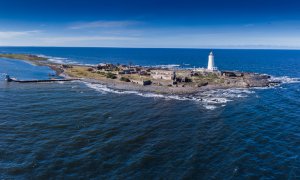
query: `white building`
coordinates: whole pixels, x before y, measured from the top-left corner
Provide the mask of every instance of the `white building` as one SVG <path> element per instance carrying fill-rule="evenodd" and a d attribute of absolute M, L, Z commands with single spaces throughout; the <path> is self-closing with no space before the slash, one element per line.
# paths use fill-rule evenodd
<path fill-rule="evenodd" d="M 210 52 L 209 56 L 208 57 L 208 63 L 207 70 L 210 71 L 217 71 L 218 70 L 216 66 L 215 68 L 214 59 L 214 57 L 213 52 Z"/>

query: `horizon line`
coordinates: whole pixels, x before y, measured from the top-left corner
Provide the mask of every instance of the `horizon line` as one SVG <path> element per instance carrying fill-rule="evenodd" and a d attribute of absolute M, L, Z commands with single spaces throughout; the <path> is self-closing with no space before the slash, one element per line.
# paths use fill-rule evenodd
<path fill-rule="evenodd" d="M 268 48 L 243 48 L 225 47 L 218 47 L 214 48 L 210 47 L 128 47 L 110 46 L 23 46 L 5 45 L 0 45 L 0 47 L 32 47 L 57 48 L 114 48 L 118 49 L 116 48 L 138 49 L 195 49 L 212 50 L 210 49 L 217 50 L 297 50 L 295 51 L 300 50 L 300 48 L 276 48 L 272 47 Z"/>

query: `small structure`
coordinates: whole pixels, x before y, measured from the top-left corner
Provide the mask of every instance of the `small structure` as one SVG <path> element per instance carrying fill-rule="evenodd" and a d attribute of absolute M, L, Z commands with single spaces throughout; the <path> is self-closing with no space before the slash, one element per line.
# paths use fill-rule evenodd
<path fill-rule="evenodd" d="M 149 75 L 147 71 L 143 70 L 141 71 L 139 71 L 138 74 L 144 76 L 148 76 Z"/>
<path fill-rule="evenodd" d="M 222 71 L 221 74 L 222 76 L 227 77 L 243 77 L 244 75 L 245 74 L 240 72 L 234 71 Z"/>
<path fill-rule="evenodd" d="M 133 69 L 124 69 L 120 71 L 118 71 L 118 74 L 135 74 L 136 71 Z"/>
<path fill-rule="evenodd" d="M 116 66 L 112 64 L 101 63 L 97 65 L 97 69 L 100 70 L 111 71 L 115 69 L 116 67 Z"/>
<path fill-rule="evenodd" d="M 133 83 L 134 83 L 145 86 L 147 85 L 151 85 L 152 82 L 149 80 L 135 80 L 131 79 L 130 81 Z"/>
<path fill-rule="evenodd" d="M 174 80 L 176 78 L 176 74 L 175 71 L 169 70 L 151 70 L 151 77 L 154 79 L 172 80 Z"/>

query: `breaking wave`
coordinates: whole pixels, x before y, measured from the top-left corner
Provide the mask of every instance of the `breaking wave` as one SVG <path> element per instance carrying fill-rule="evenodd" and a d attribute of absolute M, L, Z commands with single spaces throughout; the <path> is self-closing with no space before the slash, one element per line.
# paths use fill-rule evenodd
<path fill-rule="evenodd" d="M 89 83 L 88 82 L 84 82 L 85 85 L 101 93 L 130 94 L 136 95 L 149 98 L 161 98 L 167 100 L 189 101 L 193 101 L 201 104 L 205 108 L 209 110 L 213 110 L 219 107 L 224 107 L 228 102 L 233 101 L 240 98 L 247 98 L 249 95 L 254 94 L 256 89 L 269 89 L 275 87 L 262 87 L 246 89 L 246 88 L 219 89 L 214 90 L 210 90 L 202 92 L 192 95 L 165 95 L 153 93 L 140 92 L 136 91 L 128 91 L 124 90 L 124 91 L 112 89 L 107 87 L 106 85 Z M 283 84 L 296 83 L 300 83 L 300 78 L 293 78 L 286 76 L 280 77 L 271 77 L 270 81 L 279 82 Z"/>
<path fill-rule="evenodd" d="M 219 107 L 225 106 L 228 102 L 232 101 L 237 98 L 243 98 L 248 97 L 249 94 L 252 94 L 256 92 L 245 89 L 229 89 L 211 90 L 200 93 L 199 93 L 192 95 L 165 95 L 153 93 L 140 92 L 136 91 L 124 91 L 112 89 L 107 87 L 106 85 L 83 82 L 86 86 L 104 94 L 108 93 L 123 94 L 131 94 L 149 98 L 161 98 L 167 100 L 189 101 L 193 101 L 201 104 L 205 108 L 209 110 L 213 110 Z"/>
<path fill-rule="evenodd" d="M 4 79 L 6 75 L 6 73 L 0 73 L 0 79 Z"/>
<path fill-rule="evenodd" d="M 65 64 L 80 65 L 85 65 L 89 66 L 90 65 L 94 65 L 92 64 L 83 64 L 76 61 L 72 60 L 68 58 L 58 57 L 50 56 L 42 55 L 38 55 L 36 56 L 41 57 L 48 58 L 48 61 L 59 64 Z"/>
<path fill-rule="evenodd" d="M 158 65 L 152 66 L 150 67 L 163 68 L 170 68 L 168 69 L 178 68 L 182 66 L 178 64 L 166 64 L 164 65 Z"/>
<path fill-rule="evenodd" d="M 298 83 L 300 82 L 300 78 L 293 78 L 286 76 L 277 77 L 271 76 L 270 81 L 279 82 L 283 84 Z"/>

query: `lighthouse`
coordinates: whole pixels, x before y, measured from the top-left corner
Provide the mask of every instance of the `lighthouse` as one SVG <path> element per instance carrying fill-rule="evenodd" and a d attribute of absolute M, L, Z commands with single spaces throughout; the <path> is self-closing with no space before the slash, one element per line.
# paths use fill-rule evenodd
<path fill-rule="evenodd" d="M 208 57 L 208 63 L 207 70 L 212 71 L 216 71 L 217 69 L 217 67 L 215 67 L 214 62 L 214 56 L 212 51 L 211 51 Z"/>

